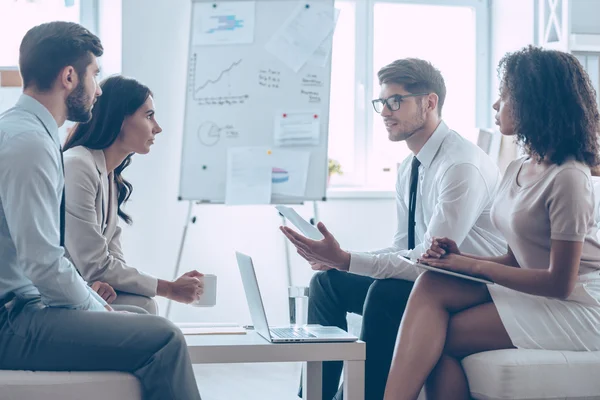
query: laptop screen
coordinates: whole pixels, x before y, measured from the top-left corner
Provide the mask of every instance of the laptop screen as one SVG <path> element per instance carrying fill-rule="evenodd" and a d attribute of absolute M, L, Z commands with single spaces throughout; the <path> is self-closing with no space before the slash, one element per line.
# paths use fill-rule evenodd
<path fill-rule="evenodd" d="M 249 309 L 254 327 L 257 332 L 266 339 L 271 340 L 268 322 L 258 284 L 253 264 L 251 257 L 236 251 L 236 256 Z"/>

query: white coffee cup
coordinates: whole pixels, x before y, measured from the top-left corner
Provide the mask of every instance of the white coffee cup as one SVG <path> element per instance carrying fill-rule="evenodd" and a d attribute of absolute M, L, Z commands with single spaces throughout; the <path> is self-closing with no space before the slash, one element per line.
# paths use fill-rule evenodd
<path fill-rule="evenodd" d="M 211 307 L 216 305 L 217 289 L 217 276 L 213 274 L 206 274 L 200 278 L 203 282 L 204 286 L 203 294 L 199 298 L 199 299 L 191 303 L 192 306 L 199 307 Z"/>

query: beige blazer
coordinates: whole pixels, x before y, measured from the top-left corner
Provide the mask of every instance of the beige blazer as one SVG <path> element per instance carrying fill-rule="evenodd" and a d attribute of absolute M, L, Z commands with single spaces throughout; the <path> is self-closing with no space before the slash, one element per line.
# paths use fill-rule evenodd
<path fill-rule="evenodd" d="M 151 297 L 156 296 L 157 279 L 127 265 L 122 252 L 120 241 L 121 229 L 118 225 L 117 191 L 112 172 L 108 175 L 103 150 L 92 150 L 82 146 L 78 146 L 64 152 L 66 207 L 65 240 L 66 255 L 72 262 L 87 282 L 102 281 L 107 283 L 117 290 Z"/>

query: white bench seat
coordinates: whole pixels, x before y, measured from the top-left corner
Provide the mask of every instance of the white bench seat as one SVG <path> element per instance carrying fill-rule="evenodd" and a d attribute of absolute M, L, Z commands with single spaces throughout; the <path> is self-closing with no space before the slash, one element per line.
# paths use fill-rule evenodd
<path fill-rule="evenodd" d="M 473 398 L 480 400 L 496 400 L 587 399 L 600 399 L 600 352 L 579 352 L 511 349 L 486 352 L 473 355 L 463 359 L 463 365 L 467 375 Z M 98 400 L 115 399 L 142 400 L 140 382 L 131 374 L 115 372 L 60 372 L 0 371 L 0 400 Z"/>
<path fill-rule="evenodd" d="M 556 399 L 600 399 L 600 352 L 585 352 L 509 349 L 475 354 L 464 359 L 462 363 L 468 378 L 472 396 L 476 399 L 486 400 L 507 399 L 521 400 Z"/>
<path fill-rule="evenodd" d="M 109 399 L 120 400 L 142 400 L 141 386 L 137 378 L 131 374 L 118 372 L 60 372 L 30 371 L 14 371 L 0 370 L 0 400 L 105 400 Z"/>

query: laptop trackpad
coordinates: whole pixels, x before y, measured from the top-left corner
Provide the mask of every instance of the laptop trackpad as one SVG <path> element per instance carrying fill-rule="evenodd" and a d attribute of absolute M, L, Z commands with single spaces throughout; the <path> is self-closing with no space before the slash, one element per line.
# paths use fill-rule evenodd
<path fill-rule="evenodd" d="M 318 337 L 324 338 L 331 337 L 347 337 L 352 336 L 345 331 L 337 327 L 324 326 L 318 325 L 308 325 L 304 327 L 307 331 L 313 334 Z"/>

